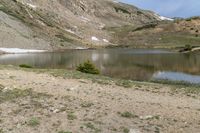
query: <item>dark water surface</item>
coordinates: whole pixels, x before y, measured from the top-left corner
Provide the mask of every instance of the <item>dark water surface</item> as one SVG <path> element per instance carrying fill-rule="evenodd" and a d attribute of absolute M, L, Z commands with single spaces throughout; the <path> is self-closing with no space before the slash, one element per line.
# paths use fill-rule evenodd
<path fill-rule="evenodd" d="M 108 76 L 118 78 L 137 80 L 166 79 L 174 81 L 184 81 L 192 83 L 200 83 L 200 54 L 197 53 L 193 54 L 184 54 L 171 52 L 166 50 L 140 49 L 106 49 L 102 50 L 69 50 L 64 52 L 50 53 L 23 54 L 14 54 L 0 55 L 0 64 L 11 64 L 13 65 L 28 64 L 38 68 L 62 68 L 75 69 L 77 65 L 87 60 L 91 60 L 100 69 L 102 74 Z"/>

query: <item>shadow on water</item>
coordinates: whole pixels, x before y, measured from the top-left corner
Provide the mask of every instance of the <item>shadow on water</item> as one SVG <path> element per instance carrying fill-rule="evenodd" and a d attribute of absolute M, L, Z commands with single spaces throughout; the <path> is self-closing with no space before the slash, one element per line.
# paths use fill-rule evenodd
<path fill-rule="evenodd" d="M 100 69 L 102 74 L 108 76 L 118 78 L 137 80 L 149 80 L 156 79 L 181 80 L 191 82 L 196 81 L 193 83 L 200 83 L 200 54 L 196 53 L 197 54 L 187 54 L 175 53 L 164 50 L 140 49 L 106 49 L 102 50 L 73 50 L 64 52 L 48 53 L 26 54 L 14 54 L 0 55 L 0 64 L 10 64 L 14 65 L 27 64 L 39 68 L 54 68 L 75 69 L 77 65 L 87 60 L 91 60 Z"/>

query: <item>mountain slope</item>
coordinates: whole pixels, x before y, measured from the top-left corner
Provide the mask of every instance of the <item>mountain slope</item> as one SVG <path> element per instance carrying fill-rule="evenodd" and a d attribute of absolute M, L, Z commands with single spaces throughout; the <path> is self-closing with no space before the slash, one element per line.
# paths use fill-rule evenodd
<path fill-rule="evenodd" d="M 136 28 L 131 26 L 118 27 L 112 28 L 107 30 L 113 33 L 113 37 L 111 41 L 118 44 L 123 44 L 122 47 L 127 47 L 156 48 L 178 48 L 183 47 L 186 45 L 196 46 L 200 47 L 200 17 L 195 17 L 193 18 L 183 19 L 179 20 L 169 21 L 162 21 L 154 23 L 152 23 L 140 26 Z"/>
<path fill-rule="evenodd" d="M 73 48 L 103 47 L 111 45 L 119 45 L 113 41 L 113 36 L 112 32 L 106 30 L 115 27 L 123 27 L 127 25 L 132 27 L 136 27 L 159 21 L 159 17 L 154 14 L 153 12 L 141 10 L 136 7 L 129 5 L 110 0 L 54 0 L 56 1 L 46 0 L 0 0 L 0 26 L 1 28 L 0 33 L 1 37 L 0 43 L 0 47 L 12 47 L 27 48 L 44 49 L 53 50 Z"/>
<path fill-rule="evenodd" d="M 20 48 L 52 50 L 69 49 L 95 48 L 98 47 L 113 47 L 117 46 L 124 47 L 140 47 L 169 48 L 182 47 L 186 45 L 191 45 L 200 46 L 200 38 L 199 34 L 200 28 L 199 24 L 200 20 L 198 17 L 185 20 L 175 20 L 157 15 L 153 12 L 139 9 L 139 8 L 126 4 L 117 2 L 112 0 L 36 0 L 0 0 L 0 47 L 7 47 L 11 48 L 16 47 Z"/>

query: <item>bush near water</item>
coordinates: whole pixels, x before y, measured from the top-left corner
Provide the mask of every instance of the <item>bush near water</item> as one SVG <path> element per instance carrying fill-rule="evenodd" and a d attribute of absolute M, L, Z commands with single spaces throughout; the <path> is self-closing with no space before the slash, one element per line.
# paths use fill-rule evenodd
<path fill-rule="evenodd" d="M 76 70 L 84 73 L 95 74 L 100 74 L 100 72 L 93 63 L 88 60 L 89 61 L 84 62 L 84 63 L 79 65 L 79 67 L 78 65 Z"/>

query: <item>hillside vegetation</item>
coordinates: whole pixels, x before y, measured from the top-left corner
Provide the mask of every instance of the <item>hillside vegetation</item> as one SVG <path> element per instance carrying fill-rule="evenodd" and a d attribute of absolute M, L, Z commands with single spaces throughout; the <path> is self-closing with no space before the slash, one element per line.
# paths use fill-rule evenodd
<path fill-rule="evenodd" d="M 198 17 L 194 17 L 192 18 L 179 20 L 175 20 L 171 22 L 169 21 L 165 21 L 153 23 L 146 24 L 136 28 L 132 26 L 117 27 L 108 29 L 106 29 L 113 33 L 114 37 L 112 41 L 118 44 L 121 44 L 123 48 L 124 47 L 140 47 L 145 48 L 149 47 L 158 48 L 174 48 L 183 47 L 187 45 L 194 46 L 200 46 L 200 18 Z"/>

